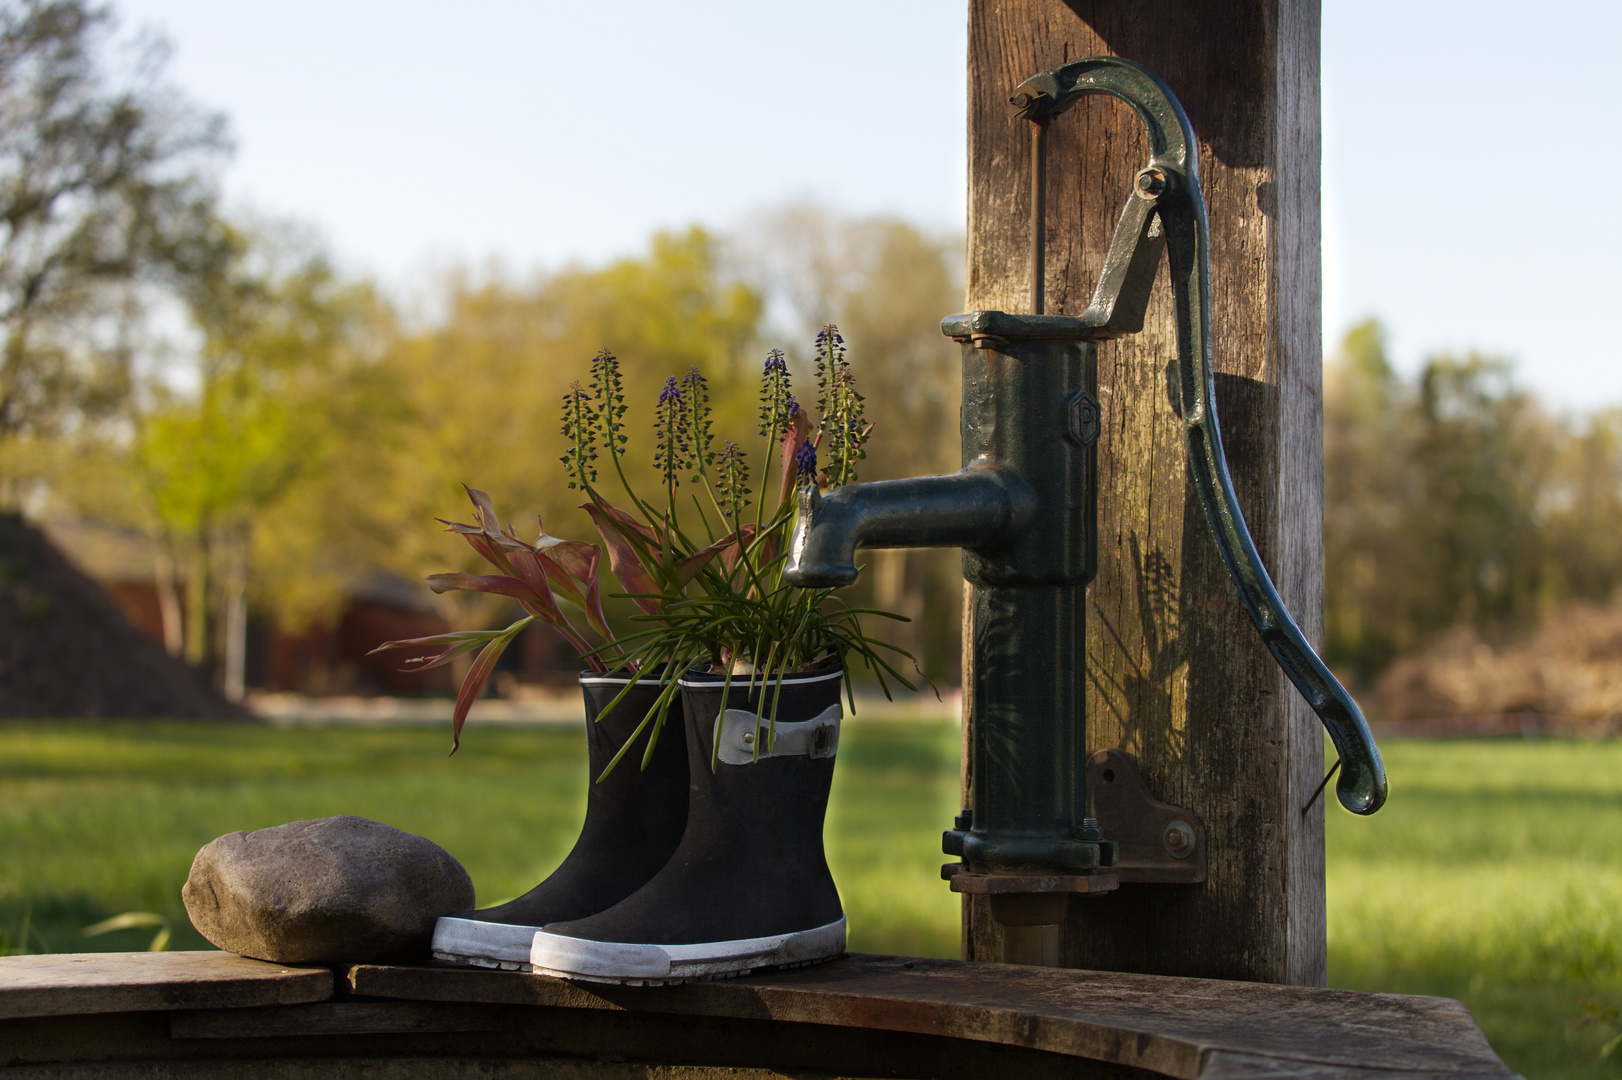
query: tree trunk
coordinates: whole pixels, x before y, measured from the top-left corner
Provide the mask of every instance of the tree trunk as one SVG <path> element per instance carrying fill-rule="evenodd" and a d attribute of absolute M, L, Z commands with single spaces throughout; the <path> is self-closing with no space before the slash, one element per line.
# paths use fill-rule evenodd
<path fill-rule="evenodd" d="M 168 536 L 155 529 L 152 534 L 155 586 L 160 612 L 165 650 L 172 658 L 181 658 L 185 650 L 184 627 L 180 592 L 177 582 L 176 565 Z"/>
<path fill-rule="evenodd" d="M 186 598 L 185 641 L 185 661 L 196 669 L 205 670 L 212 659 L 211 632 L 214 623 L 209 608 L 213 579 L 208 532 L 206 528 L 198 531 L 189 553 Z"/>
<path fill-rule="evenodd" d="M 1089 749 L 1118 746 L 1136 756 L 1156 797 L 1200 814 L 1210 839 L 1210 880 L 1199 886 L 1127 885 L 1111 896 L 1071 899 L 1059 957 L 1064 966 L 1303 984 L 1325 982 L 1322 800 L 1304 816 L 1302 809 L 1322 775 L 1322 738 L 1315 718 L 1264 649 L 1220 563 L 1186 467 L 1184 434 L 1166 378 L 1176 354 L 1169 286 L 1163 270 L 1143 332 L 1099 346 L 1099 556 L 1087 627 Z M 1041 70 L 1087 55 L 1116 54 L 1142 63 L 1164 77 L 1193 120 L 1211 226 L 1212 304 L 1218 410 L 1239 498 L 1262 556 L 1309 638 L 1322 636 L 1322 455 L 1319 212 L 1318 4 L 1313 0 L 1235 0 L 1198 4 L 1158 0 L 970 0 L 968 308 L 1028 312 L 1029 123 L 1015 119 L 1008 99 L 1014 85 Z M 1140 122 L 1117 101 L 1092 96 L 1053 122 L 1048 136 L 1046 312 L 1077 315 L 1086 307 L 1118 213 L 1149 153 Z M 999 959 L 1003 935 L 983 900 L 968 900 L 964 912 L 964 955 L 971 959 Z"/>
<path fill-rule="evenodd" d="M 245 682 L 247 623 L 247 592 L 251 534 L 249 528 L 245 526 L 231 530 L 226 546 L 227 566 L 224 573 L 222 604 L 223 667 L 221 685 L 223 695 L 231 702 L 240 703 L 245 699 Z"/>
<path fill-rule="evenodd" d="M 912 662 L 896 657 L 903 672 L 909 674 L 913 662 L 922 670 L 926 661 L 921 623 L 925 599 L 915 551 L 898 549 L 873 549 L 868 555 L 873 584 L 873 607 L 902 616 L 909 621 L 876 618 L 872 620 L 871 628 L 878 639 L 905 650 L 914 658 Z"/>

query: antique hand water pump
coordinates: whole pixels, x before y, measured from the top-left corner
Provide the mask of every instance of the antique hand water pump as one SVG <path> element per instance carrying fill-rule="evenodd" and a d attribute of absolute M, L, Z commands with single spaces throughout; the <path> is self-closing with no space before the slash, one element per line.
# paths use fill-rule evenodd
<path fill-rule="evenodd" d="M 1096 568 L 1096 444 L 1101 428 L 1096 389 L 1096 342 L 1141 331 L 1163 250 L 1170 267 L 1177 336 L 1174 395 L 1186 433 L 1191 474 L 1218 552 L 1266 646 L 1326 727 L 1340 757 L 1338 800 L 1352 813 L 1373 814 L 1386 799 L 1386 777 L 1371 734 L 1356 704 L 1308 644 L 1264 569 L 1234 494 L 1215 409 L 1210 328 L 1209 241 L 1195 136 L 1181 105 L 1158 76 L 1130 60 L 1097 57 L 1069 62 L 1018 85 L 1011 102 L 1033 126 L 1031 314 L 979 311 L 944 319 L 941 329 L 963 348 L 962 470 L 954 474 L 855 485 L 802 495 L 786 576 L 797 585 L 829 587 L 856 580 L 855 548 L 962 546 L 965 576 L 973 583 L 971 725 L 972 804 L 945 834 L 944 848 L 963 862 L 947 869 L 955 890 L 991 894 L 993 914 L 1008 928 L 1052 925 L 1062 917 L 1064 894 L 1108 891 L 1120 881 L 1190 882 L 1204 879 L 1204 828 L 1194 814 L 1156 802 L 1137 777 L 1134 760 L 1115 749 L 1085 757 L 1085 594 Z M 1045 140 L 1048 124 L 1087 94 L 1107 94 L 1129 104 L 1147 131 L 1151 153 L 1119 218 L 1091 303 L 1081 316 L 1043 315 Z"/>

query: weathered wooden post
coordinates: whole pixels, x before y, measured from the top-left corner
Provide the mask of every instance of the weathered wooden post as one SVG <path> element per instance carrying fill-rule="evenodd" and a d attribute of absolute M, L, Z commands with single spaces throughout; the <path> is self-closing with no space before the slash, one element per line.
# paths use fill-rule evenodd
<path fill-rule="evenodd" d="M 1135 755 L 1154 794 L 1203 818 L 1209 843 L 1209 879 L 1201 885 L 1124 885 L 1115 894 L 1070 897 L 1058 956 L 1062 966 L 1314 985 L 1326 981 L 1322 799 L 1302 812 L 1323 774 L 1322 733 L 1314 716 L 1257 638 L 1216 553 L 1198 503 L 1168 376 L 1176 357 L 1169 288 L 1162 268 L 1143 332 L 1099 345 L 1097 379 L 1103 432 L 1098 441 L 1098 569 L 1087 611 L 1087 749 L 1119 747 Z M 1321 635 L 1321 430 L 1319 16 L 1318 0 L 1068 0 L 971 0 L 969 14 L 969 256 L 966 310 L 1029 311 L 1031 126 L 1015 117 L 1009 93 L 1028 76 L 1079 57 L 1113 54 L 1146 64 L 1173 88 L 1193 122 L 1209 216 L 1217 399 L 1229 464 L 1253 537 L 1284 598 L 1310 637 Z M 1094 96 L 1052 125 L 1047 141 L 1046 311 L 1078 315 L 1087 305 L 1122 203 L 1148 153 L 1142 127 L 1123 104 Z M 1002 960 L 1003 934 L 984 897 L 964 897 L 964 958 Z"/>

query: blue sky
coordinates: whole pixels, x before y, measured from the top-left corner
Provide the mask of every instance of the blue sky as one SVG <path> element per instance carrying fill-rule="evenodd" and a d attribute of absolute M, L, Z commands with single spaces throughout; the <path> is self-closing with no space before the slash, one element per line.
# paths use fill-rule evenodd
<path fill-rule="evenodd" d="M 722 0 L 577 4 L 467 0 L 453 7 L 410 0 L 285 0 L 251 5 L 210 0 L 123 0 L 126 26 L 159 25 L 174 43 L 172 76 L 191 96 L 230 115 L 239 149 L 226 177 L 231 196 L 263 212 L 315 223 L 347 263 L 405 289 L 442 264 L 497 258 L 515 271 L 637 251 L 653 229 L 699 222 L 725 229 L 759 207 L 806 195 L 855 213 L 895 212 L 937 229 L 964 227 L 965 6 L 948 0 L 825 0 L 813 6 Z M 1373 314 L 1387 322 L 1397 363 L 1410 372 L 1432 351 L 1477 349 L 1514 359 L 1521 380 L 1564 409 L 1622 406 L 1622 347 L 1612 326 L 1622 225 L 1609 184 L 1622 170 L 1615 116 L 1622 108 L 1622 5 L 1576 1 L 1532 10 L 1502 0 L 1324 0 L 1326 336 L 1332 344 L 1353 320 Z"/>

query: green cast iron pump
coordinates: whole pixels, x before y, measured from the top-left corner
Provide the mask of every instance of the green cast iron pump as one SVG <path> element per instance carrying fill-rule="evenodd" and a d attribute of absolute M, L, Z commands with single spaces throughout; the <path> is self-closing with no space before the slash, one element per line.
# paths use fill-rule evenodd
<path fill-rule="evenodd" d="M 1033 125 L 1032 315 L 983 310 L 944 319 L 942 329 L 963 346 L 962 470 L 954 474 L 853 485 L 803 493 L 786 575 L 795 585 L 828 587 L 856 580 L 855 548 L 962 546 L 965 576 L 973 583 L 971 717 L 972 805 L 945 836 L 945 847 L 971 875 L 1087 875 L 1107 871 L 1119 854 L 1088 809 L 1084 715 L 1085 592 L 1096 568 L 1096 342 L 1140 331 L 1163 250 L 1169 263 L 1177 331 L 1177 390 L 1194 484 L 1221 558 L 1267 648 L 1325 725 L 1340 757 L 1337 797 L 1354 814 L 1374 813 L 1387 797 L 1384 768 L 1359 708 L 1306 641 L 1263 566 L 1242 515 L 1226 464 L 1216 412 L 1211 357 L 1208 223 L 1198 175 L 1196 139 L 1183 109 L 1159 76 L 1130 61 L 1103 56 L 1066 63 L 1021 83 L 1011 101 Z M 1042 314 L 1045 135 L 1048 124 L 1087 94 L 1108 94 L 1130 105 L 1147 130 L 1152 153 L 1121 213 L 1093 299 L 1079 317 Z M 1168 851 L 1191 826 L 1180 818 L 1167 827 Z"/>

